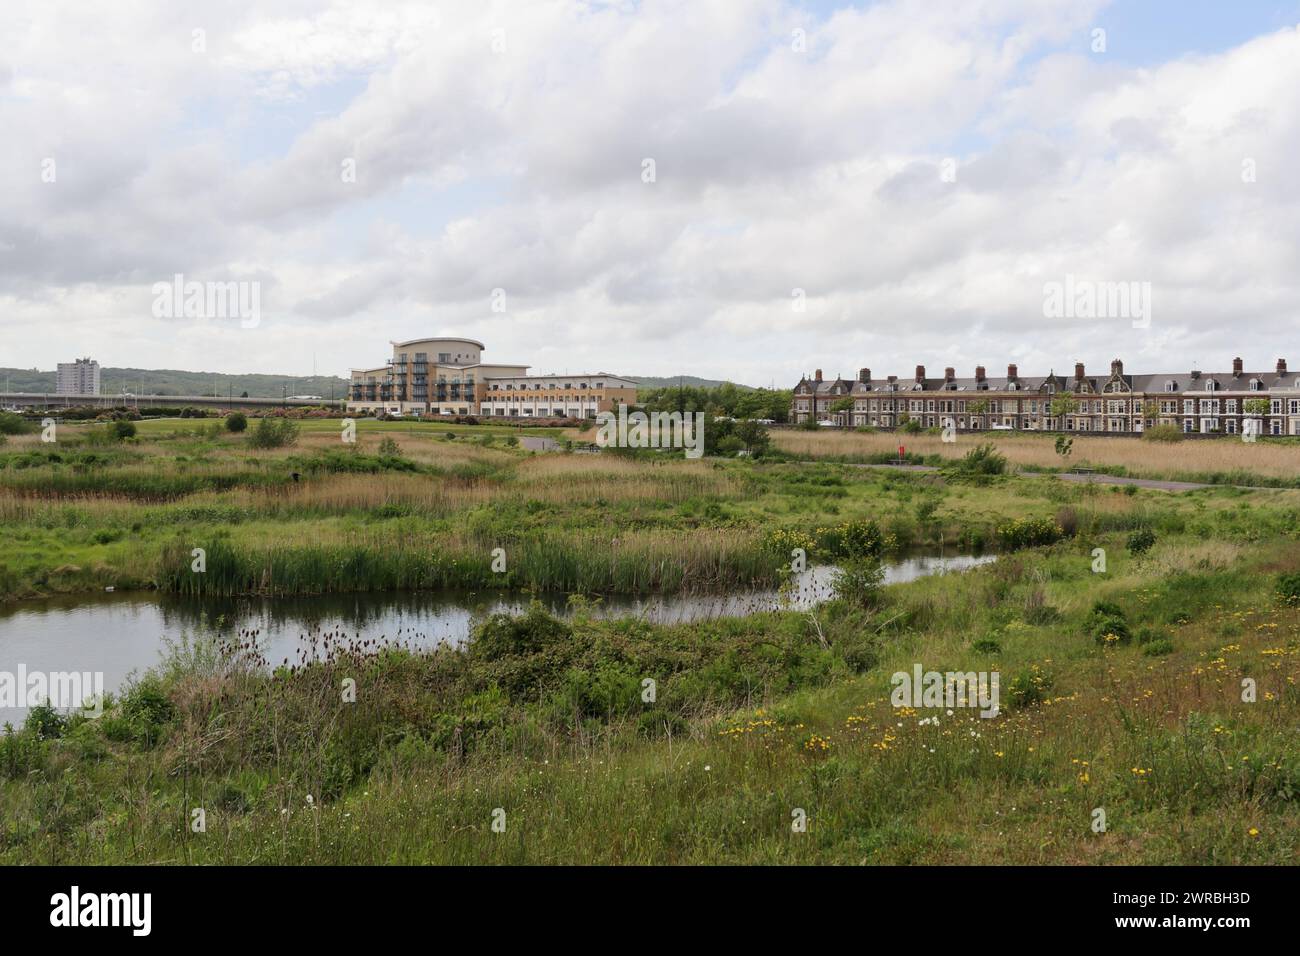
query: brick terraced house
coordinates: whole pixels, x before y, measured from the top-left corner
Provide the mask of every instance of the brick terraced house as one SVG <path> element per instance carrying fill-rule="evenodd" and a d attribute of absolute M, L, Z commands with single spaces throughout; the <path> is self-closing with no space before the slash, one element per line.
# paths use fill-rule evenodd
<path fill-rule="evenodd" d="M 1121 359 L 1112 360 L 1109 375 L 1087 375 L 1083 362 L 1076 364 L 1072 375 L 1021 376 L 1015 363 L 1007 366 L 1006 376 L 989 378 L 981 365 L 972 377 L 957 377 L 953 368 L 946 368 L 942 377 L 927 377 L 925 367 L 918 365 L 912 378 L 873 379 L 870 369 L 861 369 L 856 379 L 824 379 L 820 368 L 810 380 L 806 375 L 794 388 L 791 411 L 792 422 L 829 422 L 844 427 L 895 428 L 913 419 L 926 428 L 953 424 L 959 431 L 1024 430 L 1137 434 L 1155 425 L 1172 425 L 1189 434 L 1239 434 L 1251 418 L 1259 435 L 1300 435 L 1300 382 L 1297 373 L 1288 372 L 1286 359 L 1278 359 L 1272 372 L 1246 371 L 1241 358 L 1235 358 L 1230 372 L 1193 371 L 1126 375 Z M 1066 414 L 1054 415 L 1053 401 L 1068 395 L 1066 410 Z"/>
<path fill-rule="evenodd" d="M 465 338 L 437 337 L 391 343 L 393 356 L 385 365 L 351 371 L 347 411 L 415 415 L 569 418 L 594 418 L 598 412 L 615 410 L 619 404 L 634 404 L 637 382 L 604 373 L 572 375 L 528 375 L 529 365 L 482 362 L 483 343 Z"/>

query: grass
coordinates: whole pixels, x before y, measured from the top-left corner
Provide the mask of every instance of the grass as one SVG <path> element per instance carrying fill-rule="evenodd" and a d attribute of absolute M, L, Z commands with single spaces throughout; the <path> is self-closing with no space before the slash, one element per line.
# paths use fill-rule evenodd
<path fill-rule="evenodd" d="M 168 664 L 130 687 L 99 721 L 74 721 L 43 739 L 31 728 L 0 739 L 0 863 L 1075 863 L 1291 864 L 1300 850 L 1300 758 L 1291 740 L 1300 710 L 1300 609 L 1278 598 L 1278 579 L 1300 567 L 1292 541 L 1262 523 L 1255 543 L 1167 531 L 1141 558 L 1128 555 L 1122 530 L 1069 539 L 963 574 L 888 587 L 867 607 L 832 602 L 809 614 L 775 612 L 667 628 L 636 620 L 552 619 L 539 610 L 481 622 L 470 645 L 420 653 L 359 647 L 336 635 L 315 635 L 326 656 L 269 671 L 250 635 L 218 629 L 175 648 Z M 997 718 L 890 706 L 890 675 L 918 663 L 929 669 L 993 670 L 1002 674 L 1002 711 Z M 1145 643 L 1099 644 L 1085 630 L 1095 603 L 1107 601 Z M 1111 555 L 1105 575 L 1090 570 L 1094 545 Z M 197 806 L 206 810 L 206 832 L 194 834 L 187 824 Z M 1258 685 L 1254 703 L 1241 699 L 1244 677 Z M 807 832 L 791 830 L 792 813 L 807 813 Z M 1097 808 L 1106 813 L 1106 833 L 1090 828 Z M 339 689 L 356 681 L 356 703 L 345 703 Z"/>
<path fill-rule="evenodd" d="M 112 586 L 202 595 L 521 586 L 576 592 L 726 589 L 777 581 L 794 548 L 827 562 L 933 545 L 1004 548 L 999 562 L 965 573 L 858 591 L 806 613 L 763 613 L 670 626 L 590 615 L 579 597 L 565 622 L 533 610 L 479 622 L 469 645 L 420 652 L 311 631 L 297 660 L 273 670 L 254 634 L 219 622 L 175 645 L 165 666 L 132 682 L 95 722 L 46 714 L 0 736 L 0 863 L 1293 863 L 1300 848 L 1300 759 L 1294 746 L 1300 672 L 1300 491 L 1213 488 L 1180 494 L 1062 482 L 1031 470 L 1061 464 L 1037 436 L 982 436 L 1021 473 L 1003 475 L 994 455 L 931 474 L 862 469 L 833 461 L 687 461 L 677 456 L 533 454 L 504 442 L 505 428 L 360 422 L 356 446 L 342 447 L 336 422 L 307 420 L 292 447 L 263 450 L 188 423 L 144 421 L 135 440 L 103 447 L 82 443 L 79 427 L 61 427 L 57 449 L 18 435 L 0 453 L 0 584 L 7 599 Z M 999 672 L 1002 710 L 997 718 L 890 706 L 891 674 L 924 669 Z M 1219 443 L 1148 444 L 1076 437 L 1075 456 L 1132 471 L 1213 468 Z M 777 441 L 811 440 L 799 453 L 852 460 L 890 452 L 894 437 L 782 432 Z M 1239 471 L 1295 452 L 1284 444 L 1222 445 Z M 955 461 L 970 449 L 916 436 L 908 448 Z M 189 829 L 193 809 L 205 809 L 206 832 Z M 206 571 L 192 572 L 193 548 L 205 549 Z M 1094 810 L 1106 811 L 1106 833 L 1091 830 Z M 490 568 L 496 547 L 504 548 L 506 571 Z M 790 828 L 797 811 L 807 813 L 806 833 Z"/>
<path fill-rule="evenodd" d="M 959 436 L 957 443 L 945 443 L 938 434 L 901 435 L 890 433 L 860 433 L 855 431 L 786 429 L 773 432 L 773 444 L 783 452 L 802 458 L 871 463 L 897 458 L 899 444 L 920 462 L 935 463 L 960 458 L 978 444 L 990 444 L 1013 465 L 1023 469 L 1052 471 L 1084 466 L 1114 474 L 1135 477 L 1220 484 L 1300 487 L 1296 472 L 1300 449 L 1295 439 L 1260 438 L 1254 443 L 1245 443 L 1238 437 L 1186 440 L 1173 443 L 1144 441 L 1136 437 L 1098 437 L 1074 433 L 1072 454 L 1066 459 L 1055 452 L 1055 435 L 1015 434 L 992 432 Z"/>
<path fill-rule="evenodd" d="M 253 451 L 244 438 L 173 420 L 143 422 L 137 439 L 102 448 L 83 443 L 84 426 L 63 426 L 56 446 L 22 435 L 0 453 L 0 592 L 4 600 L 101 589 L 161 588 L 186 593 L 308 593 L 459 585 L 478 588 L 518 586 L 599 592 L 699 589 L 773 583 L 795 546 L 828 561 L 838 557 L 843 528 L 870 523 L 893 551 L 922 547 L 1007 548 L 1051 541 L 1059 524 L 1067 535 L 1146 529 L 1219 538 L 1288 533 L 1300 512 L 1300 494 L 1288 490 L 1251 494 L 1228 489 L 1181 494 L 1075 485 L 1023 473 L 1017 477 L 958 467 L 936 474 L 858 469 L 831 462 L 688 461 L 673 455 L 535 454 L 503 442 L 513 429 L 360 421 L 355 445 L 342 444 L 337 421 L 304 420 L 298 441 L 288 448 Z M 188 571 L 193 548 L 208 549 L 213 562 L 202 580 Z M 508 573 L 490 571 L 495 548 L 506 548 Z M 380 452 L 385 437 L 397 441 L 397 454 Z"/>

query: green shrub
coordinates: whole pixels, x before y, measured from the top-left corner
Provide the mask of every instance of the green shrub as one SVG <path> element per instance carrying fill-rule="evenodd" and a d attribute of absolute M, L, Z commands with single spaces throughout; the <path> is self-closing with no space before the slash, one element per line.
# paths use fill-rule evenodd
<path fill-rule="evenodd" d="M 989 476 L 1005 474 L 1007 469 L 1007 459 L 997 451 L 994 445 L 986 443 L 969 450 L 955 466 L 955 471 L 960 474 Z"/>
<path fill-rule="evenodd" d="M 1168 638 L 1168 634 L 1163 629 L 1151 626 L 1145 626 L 1138 629 L 1135 635 L 1136 642 L 1140 645 L 1144 645 L 1157 642 Z"/>
<path fill-rule="evenodd" d="M 116 419 L 108 425 L 109 432 L 112 438 L 119 441 L 135 437 L 136 433 L 136 428 L 133 422 L 123 419 Z"/>
<path fill-rule="evenodd" d="M 1276 588 L 1281 601 L 1288 606 L 1295 606 L 1300 605 L 1300 572 L 1279 575 Z"/>
<path fill-rule="evenodd" d="M 246 439 L 250 447 L 258 449 L 267 449 L 283 447 L 294 444 L 298 436 L 298 425 L 287 418 L 269 417 L 258 418 L 257 424 Z"/>
<path fill-rule="evenodd" d="M 1063 532 L 1053 519 L 1045 517 L 1027 517 L 1013 520 L 998 527 L 997 534 L 1002 547 L 1008 550 L 1051 544 L 1062 537 Z"/>
<path fill-rule="evenodd" d="M 1156 538 L 1155 534 L 1150 528 L 1139 528 L 1131 533 L 1128 538 L 1127 547 L 1131 555 L 1138 556 L 1145 554 L 1155 544 Z"/>
<path fill-rule="evenodd" d="M 874 606 L 879 602 L 881 585 L 884 578 L 884 568 L 877 558 L 851 558 L 842 562 L 837 569 L 831 585 L 832 591 L 836 599 L 865 608 Z"/>
<path fill-rule="evenodd" d="M 990 638 L 982 638 L 973 642 L 972 649 L 980 653 L 997 655 L 1001 653 L 1002 648 L 998 641 Z"/>
<path fill-rule="evenodd" d="M 1175 649 L 1172 640 L 1164 638 L 1150 642 L 1143 647 L 1143 654 L 1147 656 L 1161 656 L 1173 653 Z"/>
<path fill-rule="evenodd" d="M 1036 668 L 1025 671 L 1021 671 L 1012 678 L 1008 688 L 1008 698 L 1013 709 L 1019 709 L 1043 703 L 1054 686 L 1054 679 L 1051 674 Z"/>
<path fill-rule="evenodd" d="M 225 420 L 225 426 L 226 430 L 232 433 L 243 433 L 247 428 L 247 416 L 242 412 L 236 411 L 230 413 Z"/>
<path fill-rule="evenodd" d="M 20 435 L 35 431 L 37 426 L 13 412 L 0 412 L 0 435 Z"/>
<path fill-rule="evenodd" d="M 378 455 L 382 457 L 395 458 L 401 456 L 401 449 L 397 441 L 390 436 L 385 436 L 381 440 L 378 446 Z"/>
<path fill-rule="evenodd" d="M 1176 425 L 1168 424 L 1162 424 L 1146 429 L 1143 433 L 1143 440 L 1161 442 L 1177 442 L 1182 441 L 1184 437 L 1182 432 Z"/>
<path fill-rule="evenodd" d="M 1115 644 L 1126 644 L 1130 642 L 1131 635 L 1125 615 L 1122 609 L 1112 602 L 1098 601 L 1094 605 L 1087 618 L 1084 626 L 1085 632 L 1100 646 L 1109 646 Z"/>
<path fill-rule="evenodd" d="M 41 739 L 53 739 L 61 737 L 67 725 L 67 718 L 56 710 L 48 703 L 30 708 L 23 728 Z"/>

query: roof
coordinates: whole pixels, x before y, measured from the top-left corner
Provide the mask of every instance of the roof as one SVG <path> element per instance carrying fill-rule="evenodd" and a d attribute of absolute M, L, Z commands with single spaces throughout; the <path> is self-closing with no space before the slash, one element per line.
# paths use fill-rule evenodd
<path fill-rule="evenodd" d="M 407 347 L 415 344 L 429 342 L 449 342 L 464 343 L 474 345 L 482 350 L 486 350 L 486 346 L 482 343 L 476 340 L 462 337 L 424 337 L 405 341 L 392 341 L 391 344 L 395 347 Z"/>

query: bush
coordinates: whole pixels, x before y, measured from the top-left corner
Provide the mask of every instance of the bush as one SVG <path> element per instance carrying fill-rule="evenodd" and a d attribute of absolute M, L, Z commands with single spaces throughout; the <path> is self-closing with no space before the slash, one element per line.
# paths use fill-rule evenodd
<path fill-rule="evenodd" d="M 1140 645 L 1144 645 L 1161 641 L 1167 639 L 1168 635 L 1162 629 L 1150 626 L 1144 626 L 1137 631 L 1135 637 L 1136 642 Z"/>
<path fill-rule="evenodd" d="M 1178 426 L 1170 424 L 1164 424 L 1151 427 L 1143 432 L 1143 440 L 1161 442 L 1178 442 L 1183 440 L 1184 436 Z"/>
<path fill-rule="evenodd" d="M 28 433 L 36 429 L 35 423 L 29 422 L 16 413 L 8 412 L 0 412 L 0 435 L 18 435 Z"/>
<path fill-rule="evenodd" d="M 856 520 L 844 523 L 835 527 L 823 530 L 818 543 L 821 549 L 832 557 L 849 559 L 870 558 L 878 557 L 892 546 L 893 540 L 882 532 L 873 521 Z"/>
<path fill-rule="evenodd" d="M 1288 606 L 1295 606 L 1300 605 L 1300 572 L 1295 573 L 1279 575 L 1276 588 L 1281 601 Z"/>
<path fill-rule="evenodd" d="M 972 649 L 980 653 L 997 655 L 1001 653 L 1002 648 L 999 642 L 990 638 L 981 638 L 972 643 Z"/>
<path fill-rule="evenodd" d="M 1085 631 L 1100 646 L 1110 646 L 1114 644 L 1126 644 L 1130 642 L 1131 635 L 1124 612 L 1119 606 L 1111 602 L 1101 601 L 1095 603 L 1085 622 Z"/>
<path fill-rule="evenodd" d="M 114 439 L 119 441 L 135 437 L 136 433 L 136 427 L 131 421 L 123 419 L 117 419 L 110 423 L 108 427 L 110 436 Z"/>
<path fill-rule="evenodd" d="M 400 456 L 401 452 L 399 444 L 390 436 L 386 436 L 380 440 L 378 447 L 378 455 L 381 457 L 395 458 Z"/>
<path fill-rule="evenodd" d="M 957 464 L 955 469 L 958 473 L 968 475 L 1001 475 L 1006 472 L 1007 460 L 1004 456 L 997 452 L 994 445 L 986 443 L 969 450 Z"/>
<path fill-rule="evenodd" d="M 245 431 L 247 427 L 247 416 L 242 412 L 235 411 L 229 414 L 225 420 L 225 426 L 226 430 L 232 433 L 241 433 Z"/>
<path fill-rule="evenodd" d="M 854 558 L 845 561 L 838 567 L 831 585 L 832 591 L 836 599 L 865 608 L 871 608 L 879 602 L 880 588 L 884 578 L 884 569 L 880 562 L 873 558 Z"/>
<path fill-rule="evenodd" d="M 1128 538 L 1127 547 L 1131 555 L 1138 556 L 1145 554 L 1155 543 L 1156 537 L 1153 531 L 1147 528 L 1141 528 L 1132 532 Z"/>
<path fill-rule="evenodd" d="M 1034 668 L 1027 671 L 1022 671 L 1013 677 L 1008 688 L 1010 702 L 1014 710 L 1043 703 L 1054 685 L 1054 679 L 1050 673 Z"/>
<path fill-rule="evenodd" d="M 274 417 L 264 417 L 257 420 L 257 424 L 249 434 L 247 440 L 250 447 L 258 449 L 266 449 L 284 447 L 295 443 L 298 436 L 298 426 L 290 419 Z"/>
<path fill-rule="evenodd" d="M 1146 644 L 1143 648 L 1143 654 L 1147 656 L 1163 656 L 1173 653 L 1175 649 L 1172 641 L 1166 637 Z"/>
<path fill-rule="evenodd" d="M 33 733 L 41 739 L 54 739 L 62 736 L 67 724 L 67 718 L 56 710 L 48 703 L 32 707 L 29 711 L 25 722 L 24 729 Z"/>
<path fill-rule="evenodd" d="M 1013 519 L 997 528 L 997 534 L 1001 545 L 1008 550 L 1051 544 L 1062 536 L 1062 532 L 1053 519 L 1043 517 L 1031 518 Z"/>

